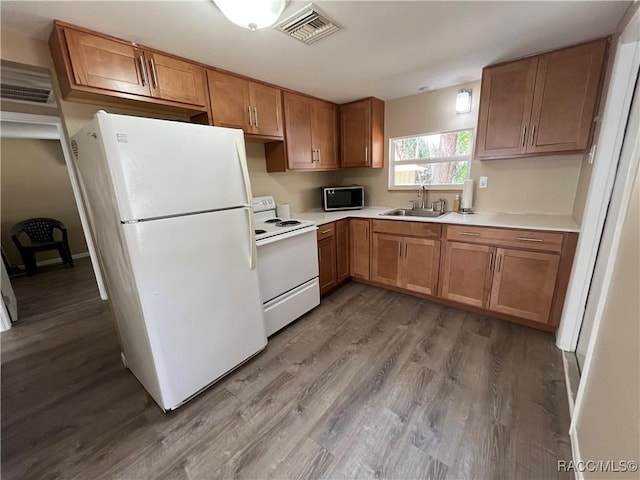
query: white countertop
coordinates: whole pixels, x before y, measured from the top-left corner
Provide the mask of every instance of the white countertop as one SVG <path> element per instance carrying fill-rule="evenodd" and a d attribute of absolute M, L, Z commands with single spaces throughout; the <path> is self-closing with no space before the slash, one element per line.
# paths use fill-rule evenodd
<path fill-rule="evenodd" d="M 480 212 L 472 214 L 462 214 L 450 212 L 438 218 L 420 217 L 407 217 L 385 216 L 380 214 L 395 209 L 391 207 L 379 207 L 373 206 L 359 210 L 328 212 L 318 209 L 293 215 L 295 219 L 312 221 L 320 225 L 351 217 L 389 219 L 403 221 L 412 221 L 457 224 L 494 227 L 519 228 L 534 230 L 576 232 L 580 232 L 580 227 L 572 216 L 566 215 L 521 214 Z"/>

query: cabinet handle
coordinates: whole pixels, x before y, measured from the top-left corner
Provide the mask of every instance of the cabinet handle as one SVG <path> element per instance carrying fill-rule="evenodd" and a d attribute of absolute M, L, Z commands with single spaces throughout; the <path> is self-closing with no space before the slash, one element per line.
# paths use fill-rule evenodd
<path fill-rule="evenodd" d="M 252 126 L 253 126 L 253 122 L 252 111 L 251 106 L 248 106 L 249 121 L 249 125 Z"/>
<path fill-rule="evenodd" d="M 255 107 L 253 107 L 255 122 L 255 126 L 258 127 L 259 125 L 258 119 L 257 108 Z"/>
<path fill-rule="evenodd" d="M 493 266 L 494 253 L 493 252 L 490 254 L 489 261 L 488 270 L 491 271 Z"/>
<path fill-rule="evenodd" d="M 523 241 L 534 242 L 545 242 L 543 241 L 545 240 L 541 239 L 526 237 L 517 237 L 517 240 Z"/>
<path fill-rule="evenodd" d="M 525 125 L 523 129 L 522 140 L 522 145 L 524 148 L 525 144 L 526 136 L 527 126 Z"/>
<path fill-rule="evenodd" d="M 368 147 L 365 146 L 365 165 L 367 165 L 369 164 Z"/>
<path fill-rule="evenodd" d="M 318 255 L 320 264 L 322 262 L 321 253 L 321 249 L 322 248 L 318 247 Z"/>
<path fill-rule="evenodd" d="M 365 240 L 368 240 L 368 225 L 365 225 Z"/>
<path fill-rule="evenodd" d="M 461 235 L 472 236 L 480 236 L 480 233 L 472 232 L 460 232 Z"/>
<path fill-rule="evenodd" d="M 408 245 L 406 242 L 404 245 L 404 254 L 405 258 L 408 257 Z"/>
<path fill-rule="evenodd" d="M 156 73 L 155 63 L 153 57 L 151 57 L 149 61 L 151 74 L 151 79 L 153 87 L 154 88 L 158 88 L 157 71 Z"/>
<path fill-rule="evenodd" d="M 140 57 L 139 55 L 138 59 L 141 75 L 141 82 L 142 86 L 145 86 L 147 82 L 146 83 L 147 77 L 147 73 L 145 63 L 141 55 Z"/>
<path fill-rule="evenodd" d="M 497 257 L 496 268 L 497 273 L 500 273 L 501 269 L 502 257 L 502 255 L 498 255 Z"/>
<path fill-rule="evenodd" d="M 321 156 L 320 149 L 316 149 L 317 155 L 317 162 L 320 163 L 321 161 Z"/>
<path fill-rule="evenodd" d="M 535 124 L 534 126 L 533 124 L 531 137 L 530 141 L 530 145 L 533 146 L 534 144 L 534 140 L 536 128 Z"/>
<path fill-rule="evenodd" d="M 398 256 L 401 257 L 402 255 L 402 243 L 398 243 Z"/>
<path fill-rule="evenodd" d="M 331 229 L 326 229 L 328 230 L 321 231 L 321 235 L 322 234 L 330 233 L 331 231 Z"/>

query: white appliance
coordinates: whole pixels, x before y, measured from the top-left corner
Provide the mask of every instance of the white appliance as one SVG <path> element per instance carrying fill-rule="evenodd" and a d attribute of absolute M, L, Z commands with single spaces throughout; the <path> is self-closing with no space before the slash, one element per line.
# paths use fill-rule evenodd
<path fill-rule="evenodd" d="M 91 226 L 116 321 L 124 362 L 164 411 L 175 409 L 264 348 L 267 342 L 257 272 L 251 193 L 242 131 L 201 125 L 109 114 L 99 111 L 92 121 L 72 138 L 72 147 Z"/>
<path fill-rule="evenodd" d="M 253 203 L 256 231 L 256 239 L 258 251 L 258 270 L 262 302 L 264 306 L 266 333 L 270 336 L 315 307 L 320 303 L 317 248 L 317 226 L 312 222 L 292 219 L 282 220 L 276 217 L 276 205 L 272 196 L 254 197 Z"/>

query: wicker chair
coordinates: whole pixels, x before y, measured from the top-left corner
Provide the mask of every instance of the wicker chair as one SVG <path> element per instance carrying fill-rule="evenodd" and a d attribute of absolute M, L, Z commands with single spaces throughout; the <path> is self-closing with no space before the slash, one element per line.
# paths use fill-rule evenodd
<path fill-rule="evenodd" d="M 28 275 L 34 275 L 37 271 L 35 253 L 41 251 L 54 250 L 58 251 L 63 262 L 70 267 L 74 266 L 68 242 L 67 231 L 63 223 L 57 220 L 49 218 L 31 218 L 18 223 L 12 227 L 12 239 L 19 251 L 23 260 Z M 57 228 L 62 234 L 62 240 L 56 240 L 53 233 Z M 29 239 L 29 243 L 21 243 L 21 238 L 23 234 Z"/>

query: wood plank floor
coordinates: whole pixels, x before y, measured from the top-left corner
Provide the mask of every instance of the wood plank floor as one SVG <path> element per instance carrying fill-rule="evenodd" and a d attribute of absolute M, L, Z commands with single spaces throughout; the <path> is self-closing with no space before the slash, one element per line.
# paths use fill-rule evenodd
<path fill-rule="evenodd" d="M 174 413 L 164 414 L 122 365 L 108 303 L 99 300 L 88 260 L 80 260 L 74 270 L 60 268 L 14 281 L 23 320 L 2 336 L 1 454 L 3 479 L 60 478 L 178 479 L 241 478 L 549 479 L 569 476 L 557 472 L 557 459 L 570 460 L 569 418 L 560 351 L 555 348 L 552 335 L 366 285 L 350 283 L 324 300 L 321 306 L 269 340 L 266 351 Z"/>

